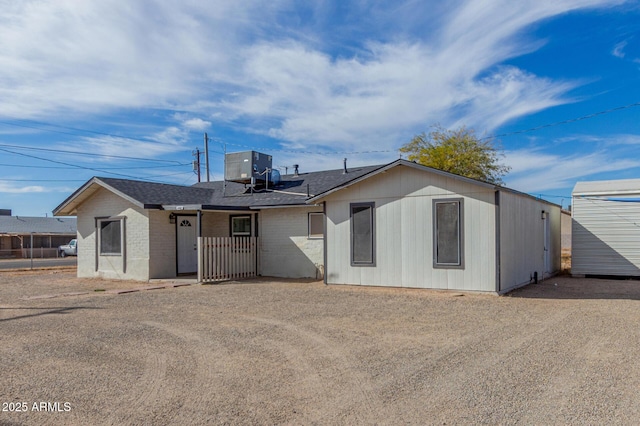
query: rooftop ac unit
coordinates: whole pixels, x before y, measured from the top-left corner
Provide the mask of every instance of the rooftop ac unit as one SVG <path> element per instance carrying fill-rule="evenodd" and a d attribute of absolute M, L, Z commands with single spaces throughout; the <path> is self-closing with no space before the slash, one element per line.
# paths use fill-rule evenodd
<path fill-rule="evenodd" d="M 227 153 L 225 156 L 225 180 L 235 182 L 247 184 L 251 183 L 253 177 L 255 182 L 265 182 L 268 178 L 267 169 L 272 170 L 272 156 L 254 151 L 243 151 L 245 152 Z"/>

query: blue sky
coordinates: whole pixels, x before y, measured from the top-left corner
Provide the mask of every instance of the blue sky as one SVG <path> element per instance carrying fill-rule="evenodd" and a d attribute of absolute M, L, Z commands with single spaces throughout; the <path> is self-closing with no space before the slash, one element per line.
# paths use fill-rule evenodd
<path fill-rule="evenodd" d="M 615 0 L 345 1 L 304 2 L 284 0 L 156 1 L 0 0 L 0 206 L 23 216 L 44 216 L 92 176 L 124 177 L 180 184 L 195 184 L 192 150 L 203 147 L 203 132 L 209 133 L 212 179 L 222 179 L 224 145 L 229 152 L 253 149 L 273 155 L 274 166 L 283 167 L 299 164 L 301 172 L 341 167 L 345 156 L 350 166 L 385 163 L 399 158 L 398 147 L 436 123 L 451 129 L 465 124 L 481 135 L 497 135 L 511 171 L 505 178 L 507 186 L 567 205 L 576 180 L 640 178 L 640 104 L 640 94 L 640 2 Z M 587 119 L 571 120 L 614 109 Z M 533 131 L 524 130 L 560 123 Z"/>

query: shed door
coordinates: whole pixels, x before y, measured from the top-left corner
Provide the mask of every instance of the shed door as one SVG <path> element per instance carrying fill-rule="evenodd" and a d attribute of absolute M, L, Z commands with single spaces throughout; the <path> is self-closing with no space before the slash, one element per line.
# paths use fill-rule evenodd
<path fill-rule="evenodd" d="M 550 223 L 550 216 L 549 212 L 544 212 L 544 221 L 543 219 L 544 227 L 544 270 L 543 277 L 550 275 L 551 271 L 551 253 L 550 246 L 551 242 Z"/>
<path fill-rule="evenodd" d="M 191 216 L 179 216 L 176 218 L 177 230 L 177 274 L 192 274 L 197 272 L 197 234 L 196 218 Z"/>

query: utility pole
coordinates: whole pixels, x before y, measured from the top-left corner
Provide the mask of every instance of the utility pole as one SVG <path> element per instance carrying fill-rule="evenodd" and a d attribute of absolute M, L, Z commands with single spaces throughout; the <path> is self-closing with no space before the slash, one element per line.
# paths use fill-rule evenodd
<path fill-rule="evenodd" d="M 201 181 L 201 173 L 200 156 L 201 154 L 198 147 L 197 149 L 191 153 L 197 158 L 195 159 L 193 163 L 193 169 L 196 174 L 197 174 L 198 182 L 199 184 Z"/>
<path fill-rule="evenodd" d="M 223 164 L 223 169 L 224 167 L 223 174 L 223 197 L 227 196 L 226 195 L 226 179 L 227 175 L 226 162 L 226 152 L 227 154 L 226 146 L 226 142 L 224 142 L 223 147 L 223 159 L 224 157 Z"/>
<path fill-rule="evenodd" d="M 209 156 L 208 141 L 209 141 L 207 133 L 204 133 L 205 154 L 206 168 L 206 181 L 210 183 L 210 167 Z"/>

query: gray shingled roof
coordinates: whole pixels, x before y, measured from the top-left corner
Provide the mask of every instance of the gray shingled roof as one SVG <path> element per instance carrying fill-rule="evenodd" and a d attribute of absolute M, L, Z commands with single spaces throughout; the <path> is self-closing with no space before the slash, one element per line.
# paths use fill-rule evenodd
<path fill-rule="evenodd" d="M 0 216 L 0 234 L 5 234 L 24 235 L 32 233 L 37 234 L 66 234 L 71 235 L 77 233 L 76 218 L 60 218 L 38 217 L 6 216 Z"/>
<path fill-rule="evenodd" d="M 198 188 L 186 186 L 156 183 L 124 179 L 98 177 L 96 178 L 111 187 L 144 205 L 149 207 L 166 205 L 171 204 L 208 204 L 211 199 L 213 193 L 208 189 Z"/>
<path fill-rule="evenodd" d="M 54 214 L 63 216 L 73 215 L 77 206 L 101 187 L 111 190 L 143 208 L 178 210 L 182 209 L 192 210 L 196 209 L 209 210 L 243 210 L 252 208 L 305 205 L 321 199 L 331 193 L 356 183 L 371 176 L 399 165 L 416 168 L 447 176 L 529 197 L 531 196 L 505 187 L 501 187 L 434 169 L 400 159 L 388 164 L 349 168 L 348 173 L 344 173 L 342 169 L 306 173 L 283 175 L 280 182 L 275 186 L 252 191 L 249 187 L 239 183 L 219 181 L 198 183 L 192 186 L 183 186 L 113 178 L 94 177 L 77 190 L 54 210 Z"/>
<path fill-rule="evenodd" d="M 297 176 L 292 174 L 282 176 L 279 184 L 268 189 L 256 190 L 252 194 L 249 187 L 235 182 L 226 182 L 226 191 L 223 181 L 203 182 L 189 187 L 123 179 L 105 178 L 101 177 L 95 178 L 147 207 L 158 207 L 164 205 L 200 205 L 204 208 L 245 208 L 263 206 L 292 205 L 303 205 L 309 197 L 325 191 L 360 177 L 383 166 L 384 165 L 350 168 L 346 175 L 342 169 L 305 173 L 301 173 Z"/>
<path fill-rule="evenodd" d="M 213 190 L 212 205 L 247 206 L 251 207 L 262 206 L 291 205 L 304 205 L 308 198 L 360 177 L 383 166 L 383 165 L 370 166 L 350 168 L 347 174 L 342 169 L 303 173 L 297 175 L 283 175 L 279 184 L 264 190 L 255 191 L 251 193 L 250 189 L 243 184 L 231 182 L 226 182 L 226 191 L 223 190 L 224 181 L 204 182 L 193 186 L 199 188 L 208 188 Z"/>

